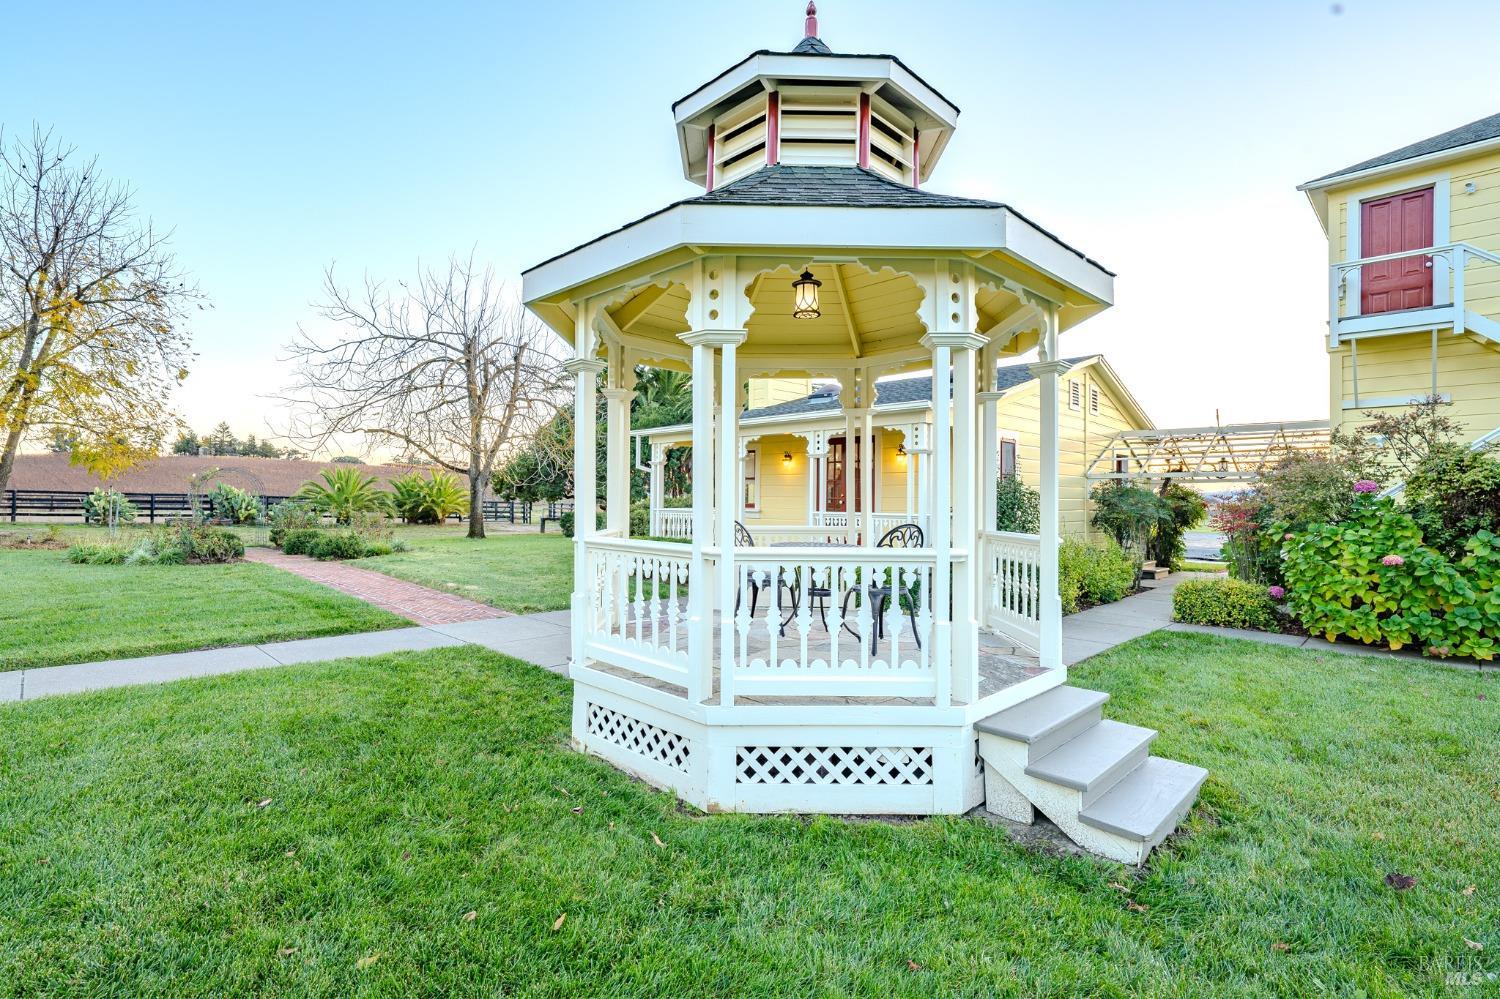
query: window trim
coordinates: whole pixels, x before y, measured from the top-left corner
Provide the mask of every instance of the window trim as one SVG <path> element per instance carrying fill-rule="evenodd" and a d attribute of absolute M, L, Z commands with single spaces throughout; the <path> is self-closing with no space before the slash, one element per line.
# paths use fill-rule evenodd
<path fill-rule="evenodd" d="M 759 459 L 759 450 L 756 446 L 746 448 L 742 478 L 742 510 L 749 512 L 758 512 L 760 508 L 761 490 Z"/>
<path fill-rule="evenodd" d="M 1013 438 L 1000 438 L 997 457 L 997 468 L 1000 478 L 1013 478 L 1019 476 L 1019 452 L 1018 441 Z M 1010 455 L 1010 467 L 1008 472 L 1006 468 L 1006 453 L 1008 448 Z"/>

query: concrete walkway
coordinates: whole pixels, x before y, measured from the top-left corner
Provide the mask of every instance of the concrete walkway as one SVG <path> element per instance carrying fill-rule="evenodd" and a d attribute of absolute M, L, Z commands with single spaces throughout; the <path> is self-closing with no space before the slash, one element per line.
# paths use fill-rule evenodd
<path fill-rule="evenodd" d="M 1145 591 L 1114 603 L 1101 605 L 1066 617 L 1062 621 L 1064 663 L 1069 666 L 1121 644 L 1169 626 L 1172 622 L 1172 592 L 1180 582 L 1200 578 L 1215 578 L 1214 574 L 1184 572 L 1174 574 L 1161 581 L 1145 583 Z"/>
<path fill-rule="evenodd" d="M 476 645 L 565 674 L 570 651 L 569 611 L 520 616 L 494 617 L 443 624 L 247 646 L 233 647 L 0 673 L 0 701 L 32 700 L 43 696 L 200 677 L 248 670 L 399 652 Z"/>
<path fill-rule="evenodd" d="M 506 612 L 460 596 L 337 561 L 320 561 L 305 556 L 287 555 L 275 549 L 251 547 L 246 549 L 245 560 L 270 565 L 364 601 L 424 626 L 440 625 L 512 616 Z"/>

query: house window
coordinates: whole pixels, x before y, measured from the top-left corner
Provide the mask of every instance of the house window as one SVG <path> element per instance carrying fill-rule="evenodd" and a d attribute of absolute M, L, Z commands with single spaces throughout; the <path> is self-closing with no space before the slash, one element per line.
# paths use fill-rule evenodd
<path fill-rule="evenodd" d="M 1075 379 L 1070 379 L 1068 383 L 1069 401 L 1069 408 L 1075 411 L 1080 411 L 1082 407 L 1082 394 L 1080 382 Z"/>
<path fill-rule="evenodd" d="M 1097 416 L 1100 412 L 1100 392 L 1097 386 L 1091 385 L 1089 389 L 1089 405 L 1090 413 Z"/>
<path fill-rule="evenodd" d="M 1130 457 L 1129 452 L 1116 450 L 1113 454 L 1113 465 L 1115 473 L 1121 475 L 1128 475 L 1130 472 Z"/>
<path fill-rule="evenodd" d="M 1002 478 L 1014 477 L 1017 473 L 1017 442 L 1013 440 L 1001 440 L 999 451 L 999 473 Z"/>
<path fill-rule="evenodd" d="M 758 449 L 747 449 L 744 461 L 744 500 L 743 505 L 745 510 L 757 510 L 759 500 Z"/>

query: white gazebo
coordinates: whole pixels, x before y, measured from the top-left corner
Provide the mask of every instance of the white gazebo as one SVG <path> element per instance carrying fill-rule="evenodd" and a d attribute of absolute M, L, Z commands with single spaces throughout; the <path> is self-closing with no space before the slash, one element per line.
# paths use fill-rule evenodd
<path fill-rule="evenodd" d="M 1028 822 L 1037 806 L 1082 845 L 1125 861 L 1140 861 L 1191 805 L 1204 771 L 1148 756 L 1152 731 L 1100 719 L 1104 695 L 1065 686 L 1057 580 L 1059 335 L 1111 304 L 1112 273 L 1006 205 L 923 191 L 955 127 L 959 110 L 894 56 L 833 54 L 819 38 L 812 3 L 803 40 L 790 52 L 756 52 L 673 105 L 685 175 L 706 190 L 527 270 L 523 279 L 526 304 L 575 347 L 575 492 L 582 510 L 596 491 L 596 397 L 606 399 L 605 525 L 577 517 L 573 621 L 574 743 L 706 810 L 956 814 L 980 806 Z M 875 379 L 919 369 L 933 371 L 932 417 L 913 444 L 930 515 L 920 536 L 906 532 L 903 547 L 883 546 L 870 501 L 873 462 L 864 462 L 861 511 L 842 522 L 758 526 L 752 540 L 735 529 L 743 498 L 740 421 L 747 378 L 789 375 L 837 380 L 847 440 L 868 439 Z M 640 365 L 692 372 L 692 527 L 686 544 L 630 537 L 631 398 Z M 1037 349 L 1043 505 L 1040 536 L 994 532 L 995 375 L 1000 359 Z"/>

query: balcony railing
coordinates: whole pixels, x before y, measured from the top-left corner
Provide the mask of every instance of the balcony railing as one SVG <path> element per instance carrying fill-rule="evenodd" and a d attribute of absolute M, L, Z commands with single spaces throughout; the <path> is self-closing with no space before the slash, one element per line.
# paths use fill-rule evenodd
<path fill-rule="evenodd" d="M 1026 647 L 1034 650 L 1040 647 L 1040 538 L 1036 535 L 1005 532 L 983 532 L 981 540 L 981 613 L 986 627 L 1007 635 Z"/>
<path fill-rule="evenodd" d="M 816 511 L 809 525 L 783 525 L 747 521 L 746 525 L 759 544 L 801 540 L 818 542 L 847 539 L 850 528 L 850 514 L 840 511 Z M 655 537 L 688 539 L 692 536 L 692 510 L 687 508 L 662 508 L 651 512 L 651 534 Z M 928 516 L 901 512 L 875 512 L 873 516 L 873 544 L 893 528 L 910 523 L 919 525 L 925 533 L 929 531 Z M 855 513 L 854 530 L 859 531 L 861 514 Z"/>
<path fill-rule="evenodd" d="M 1473 304 L 1482 299 L 1491 305 L 1487 313 L 1500 303 L 1500 284 L 1500 270 L 1487 270 L 1471 278 L 1468 271 L 1470 263 L 1489 268 L 1500 263 L 1500 255 L 1466 243 L 1451 244 L 1338 262 L 1330 266 L 1329 293 L 1330 345 L 1336 348 L 1341 341 L 1365 335 L 1378 335 L 1436 328 L 1451 327 L 1457 332 L 1469 328 L 1490 337 L 1500 329 L 1489 316 L 1472 313 Z M 1365 313 L 1363 309 L 1361 283 L 1371 266 L 1420 258 L 1431 276 L 1433 294 L 1431 306 Z M 1469 285 L 1486 282 L 1485 293 L 1474 295 Z"/>

